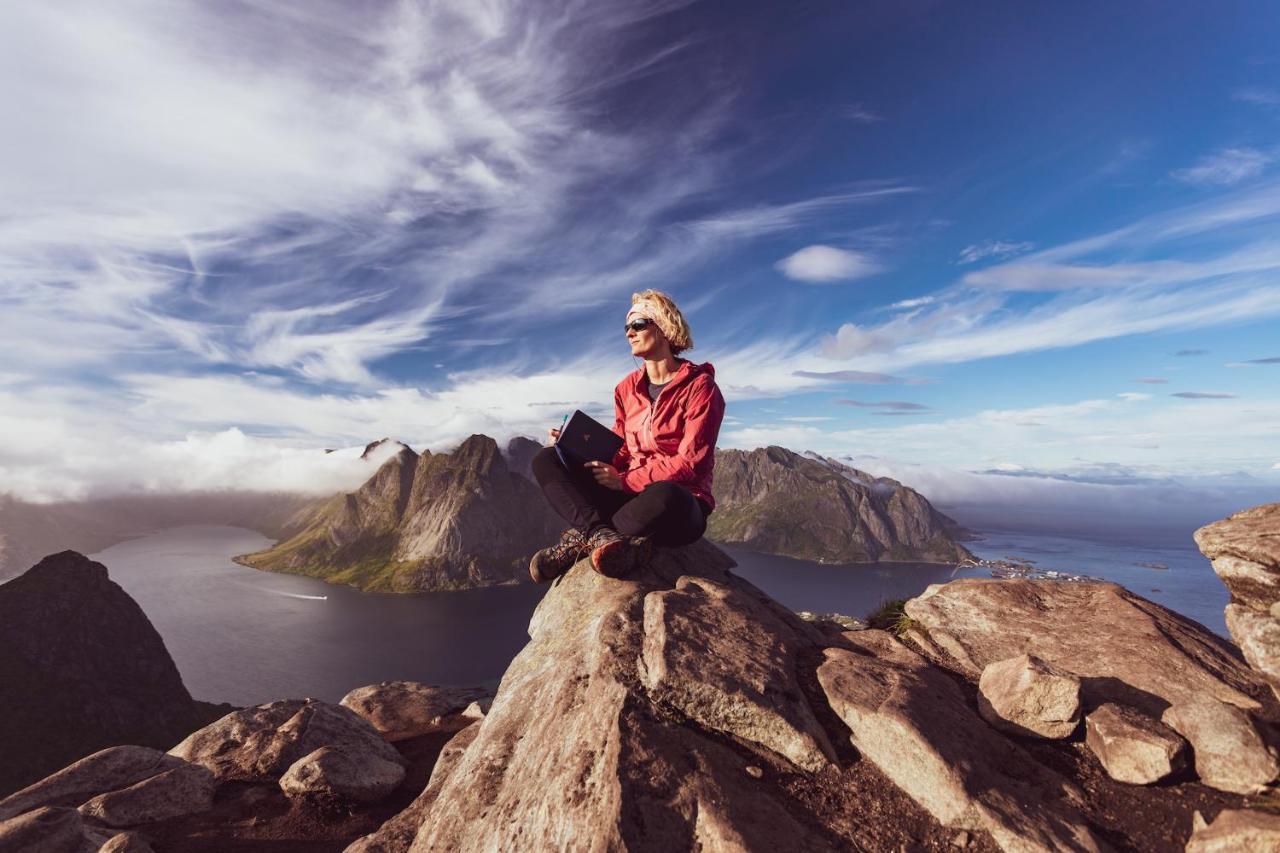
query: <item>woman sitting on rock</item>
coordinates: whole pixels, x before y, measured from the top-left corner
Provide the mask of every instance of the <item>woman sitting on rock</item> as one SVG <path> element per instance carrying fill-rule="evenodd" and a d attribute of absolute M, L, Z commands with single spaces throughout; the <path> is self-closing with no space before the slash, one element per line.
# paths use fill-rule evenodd
<path fill-rule="evenodd" d="M 626 441 L 611 462 L 586 462 L 581 470 L 567 470 L 553 447 L 545 447 L 534 456 L 531 469 L 553 509 L 571 525 L 557 544 L 539 551 L 530 562 L 530 574 L 537 583 L 550 582 L 589 552 L 594 570 L 612 578 L 623 576 L 648 555 L 652 544 L 671 547 L 692 543 L 701 537 L 714 504 L 711 489 L 714 452 L 725 406 L 710 363 L 698 364 L 676 356 L 694 346 L 688 324 L 670 296 L 653 289 L 633 294 L 625 330 L 633 356 L 644 358 L 644 366 L 626 376 L 615 388 L 615 432 Z M 549 438 L 554 444 L 560 430 L 550 429 Z"/>

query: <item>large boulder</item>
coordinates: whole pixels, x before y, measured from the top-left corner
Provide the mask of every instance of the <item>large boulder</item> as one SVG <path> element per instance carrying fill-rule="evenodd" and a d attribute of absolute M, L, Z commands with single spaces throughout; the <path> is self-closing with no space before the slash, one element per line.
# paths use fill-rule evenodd
<path fill-rule="evenodd" d="M 172 755 L 208 767 L 220 782 L 230 780 L 256 781 L 276 779 L 298 760 L 322 747 L 338 747 L 354 753 L 364 753 L 404 767 L 405 760 L 369 723 L 348 708 L 312 699 L 279 701 L 236 711 L 193 733 L 168 752 Z"/>
<path fill-rule="evenodd" d="M 406 775 L 405 767 L 372 754 L 325 746 L 296 761 L 280 779 L 280 789 L 291 798 L 312 799 L 328 802 L 374 803 L 383 799 L 398 787 Z"/>
<path fill-rule="evenodd" d="M 1013 734 L 1054 739 L 1068 738 L 1078 726 L 1080 718 L 1080 682 L 1078 678 L 1030 655 L 1021 656 L 989 664 L 983 671 L 979 680 L 979 710 L 984 719 L 997 728 Z"/>
<path fill-rule="evenodd" d="M 19 577 L 0 586 L 0 744 L 4 744 L 4 757 L 0 764 L 0 796 L 29 784 L 86 755 L 109 746 L 132 743 L 165 749 L 208 720 L 203 710 L 192 700 L 161 638 L 139 606 L 120 586 L 110 580 L 106 567 L 70 550 L 47 557 Z"/>
<path fill-rule="evenodd" d="M 731 625 L 734 593 L 750 597 L 779 617 L 772 628 L 794 632 L 774 642 L 798 646 L 811 628 L 726 571 L 733 562 L 706 541 L 681 549 L 659 549 L 651 566 L 624 580 L 605 579 L 580 562 L 548 591 L 530 623 L 530 642 L 509 666 L 492 705 L 473 740 L 438 789 L 416 835 L 412 850 L 577 849 L 652 849 L 831 850 L 851 845 L 794 812 L 771 786 L 759 784 L 744 768 L 773 762 L 799 769 L 774 752 L 779 747 L 760 712 L 764 691 L 787 680 L 785 676 L 755 679 L 732 673 L 738 692 L 724 695 L 718 714 L 679 690 L 664 691 L 667 680 L 647 673 L 646 626 L 659 624 L 645 601 L 650 594 L 677 591 L 673 607 L 685 596 L 698 601 L 709 624 Z M 707 641 L 708 635 L 690 633 L 684 620 L 663 617 L 664 651 L 649 651 L 647 658 L 671 660 L 677 646 Z M 681 708 L 687 708 L 719 727 L 739 713 L 744 725 L 711 733 Z M 701 652 L 714 661 L 734 639 L 726 635 Z M 649 684 L 675 704 L 651 698 Z"/>
<path fill-rule="evenodd" d="M 492 699 L 492 692 L 483 688 L 433 686 L 411 681 L 385 681 L 378 684 L 357 688 L 343 697 L 340 704 L 352 710 L 370 723 L 389 743 L 438 732 L 451 732 L 460 730 L 474 722 L 465 713 L 473 702 Z"/>
<path fill-rule="evenodd" d="M 114 827 L 131 827 L 166 819 L 205 811 L 212 807 L 216 784 L 214 774 L 203 766 L 184 762 L 181 766 L 163 772 L 123 789 L 104 793 L 94 797 L 79 807 L 81 813 L 103 824 Z"/>
<path fill-rule="evenodd" d="M 1199 529 L 1195 534 L 1196 542 L 1230 592 L 1231 601 L 1226 610 L 1228 630 L 1239 645 L 1248 663 L 1261 674 L 1280 697 L 1280 502 L 1251 508 Z"/>
<path fill-rule="evenodd" d="M 990 664 L 1028 653 L 1079 677 L 1085 713 L 1109 701 L 1128 705 L 1157 720 L 1171 707 L 1192 706 L 1196 713 L 1179 713 L 1164 720 L 1193 745 L 1197 767 L 1215 768 L 1203 780 L 1228 791 L 1253 790 L 1276 778 L 1280 765 L 1258 730 L 1280 720 L 1280 706 L 1264 681 L 1241 661 L 1235 648 L 1204 627 L 1110 583 L 1056 581 L 963 579 L 929 587 L 922 595 L 906 603 L 905 612 L 964 670 L 976 678 Z M 1229 739 L 1196 722 L 1202 718 L 1230 721 L 1233 733 Z M 1228 774 L 1215 771 L 1233 765 L 1243 769 Z"/>
<path fill-rule="evenodd" d="M 1148 716 L 1122 705 L 1107 703 L 1093 710 L 1086 718 L 1086 743 L 1112 779 L 1131 784 L 1152 784 L 1173 774 L 1185 764 L 1186 743 L 1175 731 Z"/>
<path fill-rule="evenodd" d="M 164 772 L 187 764 L 183 760 L 147 747 L 125 745 L 106 749 L 92 754 L 0 801 L 0 821 L 45 805 L 77 806 L 95 794 L 125 788 Z"/>
<path fill-rule="evenodd" d="M 983 723 L 955 683 L 946 674 L 881 630 L 868 630 L 844 635 L 849 648 L 828 648 L 817 675 L 831 705 L 850 728 L 850 739 L 856 748 L 944 825 L 960 829 L 989 831 L 1003 851 L 1102 850 L 1079 812 L 1080 791 Z"/>

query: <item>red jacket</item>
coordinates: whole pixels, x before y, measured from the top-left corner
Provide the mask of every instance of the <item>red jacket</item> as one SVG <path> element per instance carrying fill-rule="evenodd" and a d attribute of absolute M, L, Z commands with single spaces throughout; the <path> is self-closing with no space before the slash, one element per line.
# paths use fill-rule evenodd
<path fill-rule="evenodd" d="M 679 369 L 652 404 L 648 395 L 649 385 L 646 369 L 642 367 L 626 376 L 615 388 L 615 433 L 626 440 L 612 462 L 620 473 L 624 492 L 637 493 L 653 482 L 672 481 L 682 484 L 711 508 L 715 505 L 712 493 L 712 473 L 715 448 L 725 409 L 724 400 L 714 380 L 714 368 L 710 363 L 698 364 L 679 358 Z"/>

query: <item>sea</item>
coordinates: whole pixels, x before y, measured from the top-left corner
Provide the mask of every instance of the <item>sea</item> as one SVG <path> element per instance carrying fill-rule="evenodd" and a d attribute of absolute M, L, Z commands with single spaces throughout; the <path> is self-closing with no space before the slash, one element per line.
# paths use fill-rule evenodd
<path fill-rule="evenodd" d="M 193 697 L 244 706 L 280 699 L 310 697 L 336 702 L 351 689 L 384 680 L 404 679 L 436 684 L 495 686 L 512 658 L 527 641 L 527 623 L 546 588 L 528 584 L 479 590 L 405 595 L 369 593 L 300 576 L 263 572 L 234 563 L 232 556 L 266 548 L 271 541 L 255 531 L 226 526 L 196 525 L 163 529 L 92 555 L 143 609 L 163 639 Z M 1074 538 L 1003 533 L 965 544 L 980 557 L 1032 559 L 1037 567 L 1111 579 L 1226 636 L 1222 613 L 1228 596 L 1207 562 L 1196 550 L 1109 544 Z M 862 617 L 886 601 L 916 596 L 930 585 L 961 577 L 987 577 L 988 569 L 909 563 L 873 564 L 822 564 L 725 548 L 738 563 L 736 572 L 792 609 Z"/>

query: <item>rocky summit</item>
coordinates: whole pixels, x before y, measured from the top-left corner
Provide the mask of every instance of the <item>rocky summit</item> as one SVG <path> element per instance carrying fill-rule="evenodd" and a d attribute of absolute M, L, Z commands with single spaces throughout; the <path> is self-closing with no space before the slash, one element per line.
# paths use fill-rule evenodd
<path fill-rule="evenodd" d="M 107 568 L 71 550 L 47 557 L 18 577 L 0 587 L 0 795 L 9 793 L 90 752 L 110 745 L 131 743 L 167 747 L 209 718 L 212 708 L 191 698 L 159 634 L 133 599 L 108 577 Z"/>
<path fill-rule="evenodd" d="M 716 453 L 715 482 L 716 510 L 709 519 L 707 536 L 715 541 L 756 551 L 824 562 L 904 561 L 954 563 L 974 557 L 958 541 L 967 535 L 960 525 L 934 508 L 920 493 L 892 479 L 876 477 L 829 458 L 813 454 L 801 455 L 776 445 L 751 451 L 721 450 Z"/>
<path fill-rule="evenodd" d="M 334 497 L 304 511 L 291 522 L 293 535 L 268 550 L 236 558 L 241 563 L 260 569 L 304 574 L 373 591 L 404 592 L 480 587 L 513 582 L 527 575 L 527 560 L 532 553 L 554 539 L 562 528 L 531 481 L 511 471 L 493 439 L 475 434 L 450 454 L 417 453 L 403 445 L 355 492 Z"/>

